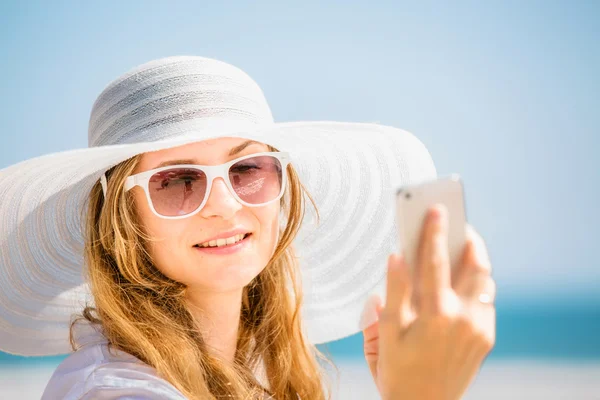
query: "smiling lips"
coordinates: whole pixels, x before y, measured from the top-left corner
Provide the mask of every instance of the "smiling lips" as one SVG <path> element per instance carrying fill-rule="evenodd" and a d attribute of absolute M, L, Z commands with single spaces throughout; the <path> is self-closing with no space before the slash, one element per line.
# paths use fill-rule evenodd
<path fill-rule="evenodd" d="M 216 247 L 221 247 L 234 244 L 239 242 L 245 238 L 250 234 L 248 233 L 244 234 L 237 234 L 227 238 L 221 238 L 214 240 L 209 241 L 196 245 L 195 247 L 205 248 Z"/>

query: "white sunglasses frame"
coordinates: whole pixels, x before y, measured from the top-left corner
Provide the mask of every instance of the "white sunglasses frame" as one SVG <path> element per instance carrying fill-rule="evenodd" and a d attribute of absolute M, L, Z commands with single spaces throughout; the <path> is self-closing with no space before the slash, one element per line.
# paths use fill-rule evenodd
<path fill-rule="evenodd" d="M 146 171 L 127 177 L 124 184 L 124 191 L 126 192 L 137 186 L 141 187 L 145 193 L 147 201 L 152 212 L 157 216 L 164 219 L 182 219 L 190 217 L 198 213 L 205 205 L 210 195 L 212 189 L 213 181 L 217 178 L 222 178 L 230 192 L 237 201 L 242 204 L 249 207 L 259 207 L 264 206 L 280 199 L 284 195 L 287 185 L 287 167 L 290 162 L 290 157 L 288 153 L 284 152 L 259 152 L 240 157 L 223 164 L 210 166 L 190 164 L 171 165 Z M 200 170 L 207 176 L 207 186 L 206 193 L 202 202 L 195 210 L 185 215 L 173 216 L 167 216 L 159 214 L 154 207 L 148 187 L 150 178 L 156 173 L 173 168 L 187 168 Z M 281 164 L 282 172 L 282 186 L 281 191 L 277 197 L 265 203 L 259 204 L 251 204 L 244 201 L 237 195 L 229 179 L 229 168 L 238 162 L 258 156 L 271 156 L 277 158 Z"/>

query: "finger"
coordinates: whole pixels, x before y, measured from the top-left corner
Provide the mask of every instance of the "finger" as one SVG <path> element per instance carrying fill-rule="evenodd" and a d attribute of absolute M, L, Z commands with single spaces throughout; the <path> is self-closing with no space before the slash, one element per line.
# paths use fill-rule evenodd
<path fill-rule="evenodd" d="M 489 352 L 494 345 L 496 338 L 496 308 L 487 304 L 482 304 L 479 302 L 474 301 L 472 302 L 466 302 L 464 305 L 463 312 L 466 318 L 468 318 L 472 325 L 475 334 L 473 335 L 474 339 L 488 349 Z"/>
<path fill-rule="evenodd" d="M 378 311 L 382 309 L 382 302 L 381 297 L 377 294 L 372 294 L 367 300 L 364 307 L 360 317 L 359 323 L 359 327 L 362 332 L 368 327 L 377 322 L 379 316 Z"/>
<path fill-rule="evenodd" d="M 376 363 L 377 361 L 379 350 L 378 345 L 379 347 L 379 337 L 377 336 L 370 341 L 364 343 L 364 349 L 365 357 L 368 363 L 371 364 L 371 361 L 372 362 Z M 373 365 L 375 367 L 376 365 L 377 364 Z"/>
<path fill-rule="evenodd" d="M 407 321 L 407 311 L 410 307 L 410 303 L 412 294 L 412 289 L 407 266 L 403 258 L 395 254 L 391 254 L 388 260 L 388 265 L 386 295 L 386 302 L 380 314 L 380 331 L 384 329 L 397 333 L 397 329 L 404 326 Z"/>
<path fill-rule="evenodd" d="M 466 230 L 467 238 L 472 238 L 473 248 L 473 254 L 472 254 L 474 262 L 491 273 L 492 267 L 486 243 L 480 234 L 471 226 L 467 224 Z"/>
<path fill-rule="evenodd" d="M 378 320 L 380 316 L 382 311 L 383 311 L 384 307 L 380 302 L 378 305 L 377 303 L 376 310 L 378 318 Z"/>
<path fill-rule="evenodd" d="M 379 315 L 383 309 L 383 305 L 381 304 L 381 300 L 378 296 L 374 297 L 380 301 L 375 305 L 374 313 L 375 312 L 377 320 L 373 323 L 363 329 L 362 330 L 365 347 L 365 354 L 367 351 L 367 344 L 374 342 L 378 339 L 379 335 L 378 323 Z"/>
<path fill-rule="evenodd" d="M 379 340 L 378 323 L 376 322 L 364 330 L 363 329 L 364 351 L 364 356 L 373 377 L 376 379 L 377 366 L 379 354 Z"/>
<path fill-rule="evenodd" d="M 471 227 L 467 225 L 467 238 L 462 260 L 453 272 L 452 282 L 455 289 L 459 282 L 464 279 L 469 275 L 474 275 L 482 273 L 487 275 L 491 274 L 492 267 L 485 244 L 485 243 L 479 234 Z"/>
<path fill-rule="evenodd" d="M 497 289 L 494 279 L 483 270 L 481 272 L 462 276 L 457 282 L 455 286 L 455 292 L 461 299 L 461 301 L 466 302 L 493 304 L 495 300 Z"/>
<path fill-rule="evenodd" d="M 363 339 L 366 347 L 366 344 L 371 342 L 379 337 L 378 324 L 378 322 L 376 322 L 370 326 L 366 328 L 362 331 L 363 335 Z"/>
<path fill-rule="evenodd" d="M 362 333 L 363 331 L 364 351 L 365 359 L 372 375 L 375 380 L 377 379 L 377 367 L 379 351 L 379 328 L 378 319 L 383 307 L 381 298 L 375 294 L 368 299 L 365 308 L 361 317 L 361 326 L 363 326 Z M 370 323 L 371 318 L 374 322 Z"/>
<path fill-rule="evenodd" d="M 442 306 L 443 296 L 446 290 L 450 288 L 450 269 L 448 249 L 447 226 L 447 213 L 446 209 L 442 204 L 431 208 L 425 222 L 418 252 L 418 258 L 415 288 L 417 292 L 418 313 L 433 314 L 439 313 Z"/>
<path fill-rule="evenodd" d="M 364 330 L 363 331 L 363 344 L 365 356 L 368 362 L 368 356 L 378 356 L 378 346 L 377 348 L 379 338 L 378 323 L 374 323 L 374 324 Z"/>
<path fill-rule="evenodd" d="M 482 237 L 479 234 L 471 225 L 466 225 L 466 242 L 462 260 L 462 265 L 477 266 L 491 273 L 492 269 L 491 263 L 486 244 Z"/>

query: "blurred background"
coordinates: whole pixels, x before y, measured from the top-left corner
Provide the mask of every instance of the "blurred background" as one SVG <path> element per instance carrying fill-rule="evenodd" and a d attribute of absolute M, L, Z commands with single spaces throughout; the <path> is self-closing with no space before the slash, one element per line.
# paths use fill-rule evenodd
<path fill-rule="evenodd" d="M 467 395 L 468 399 L 600 399 L 600 266 L 598 254 L 600 234 L 600 76 L 600 1 L 459 1 L 455 2 L 359 1 L 303 2 L 261 1 L 173 1 L 81 2 L 3 1 L 0 5 L 0 168 L 42 154 L 87 146 L 87 123 L 92 104 L 105 85 L 134 66 L 156 58 L 173 55 L 203 55 L 236 64 L 256 80 L 266 94 L 276 120 L 333 120 L 383 123 L 411 131 L 427 145 L 441 175 L 457 172 L 463 176 L 466 188 L 468 218 L 488 242 L 499 290 L 497 344 Z M 0 353 L 0 398 L 38 399 L 53 370 L 64 357 L 24 358 Z M 362 353 L 362 334 L 323 346 L 340 369 L 340 382 L 335 392 L 338 399 L 378 399 Z"/>

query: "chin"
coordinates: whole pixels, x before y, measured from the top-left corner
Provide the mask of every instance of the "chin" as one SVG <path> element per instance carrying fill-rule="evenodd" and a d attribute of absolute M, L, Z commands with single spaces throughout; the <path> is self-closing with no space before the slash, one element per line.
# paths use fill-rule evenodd
<path fill-rule="evenodd" d="M 241 290 L 251 282 L 255 277 L 259 275 L 266 265 L 266 261 L 263 265 L 253 263 L 242 265 L 238 263 L 233 263 L 227 266 L 223 266 L 219 268 L 212 267 L 213 271 L 208 274 L 202 274 L 201 281 L 190 282 L 187 287 L 202 287 L 211 291 L 226 292 L 226 291 Z"/>

